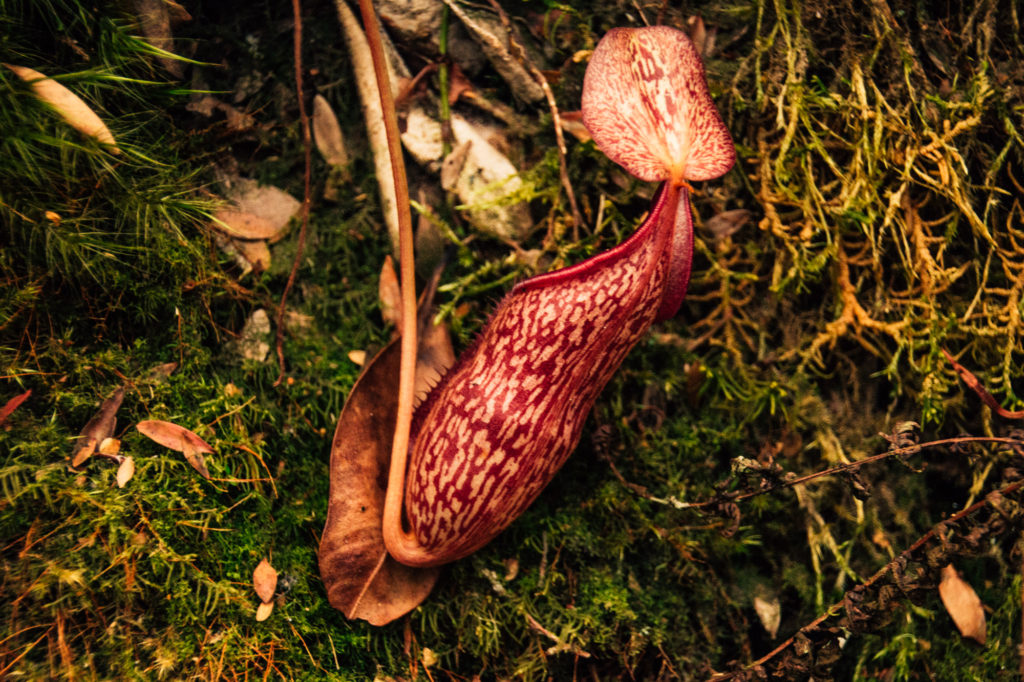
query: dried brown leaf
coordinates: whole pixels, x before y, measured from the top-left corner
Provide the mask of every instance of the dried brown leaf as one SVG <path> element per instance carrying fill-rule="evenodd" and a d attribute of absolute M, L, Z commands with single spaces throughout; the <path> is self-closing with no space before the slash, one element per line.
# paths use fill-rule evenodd
<path fill-rule="evenodd" d="M 261 622 L 267 620 L 272 613 L 274 606 L 274 602 L 263 602 L 257 607 L 256 616 L 255 615 L 256 621 Z"/>
<path fill-rule="evenodd" d="M 984 610 L 980 600 L 971 586 L 961 578 L 955 568 L 950 564 L 942 568 L 942 577 L 938 588 L 941 599 L 947 611 L 950 615 L 962 636 L 973 639 L 980 644 L 984 644 L 986 640 L 986 622 Z"/>
<path fill-rule="evenodd" d="M 145 420 L 138 423 L 136 427 L 142 434 L 163 446 L 183 453 L 188 445 L 194 452 L 203 453 L 214 453 L 213 448 L 192 431 L 173 423 L 159 420 Z"/>
<path fill-rule="evenodd" d="M 389 323 L 395 325 L 397 332 L 401 333 L 401 292 L 400 287 L 391 256 L 387 255 L 384 260 L 379 279 L 378 293 L 381 309 L 381 315 L 385 323 Z"/>
<path fill-rule="evenodd" d="M 8 400 L 0 410 L 0 425 L 2 425 L 13 411 L 18 408 L 21 404 L 31 396 L 32 390 L 30 389 Z"/>
<path fill-rule="evenodd" d="M 122 460 L 119 465 L 116 475 L 116 480 L 118 488 L 123 488 L 127 482 L 133 478 L 135 471 L 134 459 L 130 456 L 126 456 Z"/>
<path fill-rule="evenodd" d="M 585 143 L 591 141 L 592 137 L 584 124 L 582 120 L 582 115 L 579 110 L 574 112 L 562 112 L 560 116 L 560 123 L 563 130 L 573 135 L 579 141 Z"/>
<path fill-rule="evenodd" d="M 77 441 L 75 449 L 72 456 L 71 465 L 74 468 L 81 467 L 96 451 L 98 443 L 95 438 L 89 437 L 84 439 L 80 436 Z"/>
<path fill-rule="evenodd" d="M 173 43 L 171 29 L 171 17 L 168 4 L 163 0 L 133 0 L 135 12 L 139 19 L 139 25 L 148 43 L 162 51 L 169 53 L 173 53 Z M 183 63 L 169 56 L 158 55 L 157 59 L 167 72 L 179 80 L 184 77 Z"/>
<path fill-rule="evenodd" d="M 448 95 L 449 105 L 454 105 L 463 94 L 473 92 L 474 88 L 472 84 L 466 76 L 461 68 L 457 63 L 452 63 L 449 77 L 449 91 Z"/>
<path fill-rule="evenodd" d="M 469 153 L 472 146 L 472 140 L 470 139 L 457 144 L 454 148 L 442 161 L 440 176 L 441 187 L 447 191 L 454 191 L 462 173 Z"/>
<path fill-rule="evenodd" d="M 312 128 L 317 148 L 327 163 L 333 166 L 346 166 L 349 162 L 348 154 L 339 122 L 328 101 L 322 95 L 316 94 L 313 103 Z"/>
<path fill-rule="evenodd" d="M 262 602 L 270 602 L 273 598 L 276 591 L 278 577 L 278 573 L 271 565 L 264 557 L 254 570 L 253 575 L 253 587 Z"/>
<path fill-rule="evenodd" d="M 232 203 L 214 215 L 233 229 L 227 233 L 236 237 L 248 239 L 267 239 L 272 243 L 282 238 L 287 231 L 291 221 L 298 213 L 301 207 L 301 202 L 283 190 L 271 185 L 260 185 L 257 181 L 235 175 L 224 174 L 219 177 L 226 198 Z"/>
<path fill-rule="evenodd" d="M 213 214 L 217 222 L 215 226 L 227 234 L 240 240 L 261 240 L 273 238 L 280 232 L 282 226 L 276 225 L 266 218 L 247 212 L 229 209 L 222 209 Z"/>
<path fill-rule="evenodd" d="M 120 153 L 114 137 L 107 126 L 93 110 L 80 98 L 70 90 L 56 81 L 33 69 L 5 63 L 4 66 L 30 85 L 36 97 L 53 107 L 66 122 L 80 132 L 110 146 L 109 150 L 115 154 Z"/>
<path fill-rule="evenodd" d="M 399 564 L 388 555 L 384 546 L 381 526 L 392 435 L 397 411 L 396 387 L 399 367 L 400 345 L 394 341 L 371 361 L 351 392 L 341 415 L 333 440 L 330 467 L 330 492 L 327 518 L 318 553 L 319 565 L 330 603 L 351 619 L 361 618 L 375 625 L 385 625 L 415 608 L 429 593 L 438 575 L 438 568 L 418 569 Z"/>
<path fill-rule="evenodd" d="M 96 450 L 97 446 L 112 435 L 116 426 L 116 414 L 123 401 L 125 391 L 123 387 L 117 389 L 110 397 L 102 403 L 96 415 L 87 423 L 78 436 L 72 455 L 72 467 L 80 467 Z"/>

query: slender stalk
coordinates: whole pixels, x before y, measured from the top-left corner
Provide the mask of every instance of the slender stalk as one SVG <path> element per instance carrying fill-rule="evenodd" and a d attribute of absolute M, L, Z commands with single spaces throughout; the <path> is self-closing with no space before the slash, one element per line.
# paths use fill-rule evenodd
<path fill-rule="evenodd" d="M 304 190 L 300 213 L 300 229 L 297 241 L 296 252 L 286 285 L 282 293 L 276 320 L 276 350 L 279 366 L 279 374 L 273 385 L 278 386 L 282 383 L 285 372 L 285 362 L 283 349 L 284 329 L 284 319 L 286 311 L 286 299 L 294 283 L 303 253 L 309 218 L 311 199 L 311 140 L 310 125 L 305 106 L 304 90 L 302 74 L 302 28 L 300 0 L 292 0 L 294 23 L 293 37 L 294 47 L 294 66 L 296 89 L 302 133 L 304 156 Z"/>
<path fill-rule="evenodd" d="M 389 154 L 394 181 L 399 230 L 399 247 L 402 324 L 400 373 L 397 411 L 383 521 L 383 535 L 388 551 L 401 562 L 412 561 L 423 551 L 414 534 L 404 532 L 402 517 L 404 502 L 405 481 L 414 396 L 414 381 L 417 347 L 415 281 L 412 221 L 407 180 L 401 147 L 393 94 L 389 80 L 379 26 L 370 0 L 359 0 L 359 5 L 374 66 L 387 137 Z"/>

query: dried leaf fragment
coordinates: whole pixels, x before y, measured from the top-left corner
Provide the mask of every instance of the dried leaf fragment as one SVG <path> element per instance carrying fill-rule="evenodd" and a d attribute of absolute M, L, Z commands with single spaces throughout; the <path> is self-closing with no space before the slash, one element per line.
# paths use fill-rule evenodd
<path fill-rule="evenodd" d="M 4 63 L 4 66 L 30 85 L 36 97 L 53 107 L 56 111 L 67 123 L 80 132 L 110 146 L 109 150 L 115 154 L 120 153 L 114 137 L 107 126 L 93 110 L 79 97 L 60 83 L 31 68 Z"/>
<path fill-rule="evenodd" d="M 753 605 L 755 610 L 762 625 L 771 638 L 775 639 L 781 620 L 781 608 L 780 603 L 777 597 L 763 598 L 760 596 L 755 596 L 753 600 Z"/>
<path fill-rule="evenodd" d="M 253 575 L 253 587 L 263 603 L 270 602 L 273 598 L 276 591 L 278 577 L 278 573 L 271 565 L 264 557 L 254 570 Z"/>
<path fill-rule="evenodd" d="M 215 214 L 216 218 L 226 224 L 232 229 L 227 233 L 235 237 L 247 239 L 268 239 L 272 244 L 284 236 L 293 217 L 297 216 L 302 203 L 280 188 L 270 185 L 260 185 L 257 181 L 235 175 L 222 174 L 219 178 L 227 199 L 232 203 Z"/>
<path fill-rule="evenodd" d="M 234 345 L 240 355 L 245 359 L 260 362 L 265 360 L 270 350 L 269 340 L 271 332 L 271 323 L 268 313 L 262 308 L 254 311 L 244 325 Z"/>
<path fill-rule="evenodd" d="M 111 437 L 107 437 L 101 441 L 97 449 L 97 453 L 110 457 L 114 457 L 119 455 L 121 443 L 120 440 Z"/>
<path fill-rule="evenodd" d="M 317 148 L 327 163 L 333 166 L 348 166 L 349 160 L 340 125 L 336 116 L 327 100 L 322 95 L 316 94 L 313 104 L 312 128 Z"/>
<path fill-rule="evenodd" d="M 32 390 L 30 389 L 23 393 L 15 396 L 6 402 L 2 408 L 0 408 L 0 425 L 2 425 L 13 411 L 31 396 Z"/>
<path fill-rule="evenodd" d="M 195 452 L 206 453 L 214 453 L 213 448 L 195 433 L 176 424 L 160 420 L 145 420 L 138 423 L 136 427 L 142 434 L 161 445 L 183 453 L 187 443 Z"/>
<path fill-rule="evenodd" d="M 268 219 L 258 215 L 238 210 L 224 209 L 215 212 L 214 217 L 217 221 L 216 226 L 230 236 L 243 240 L 260 240 L 267 239 L 277 236 L 281 228 L 273 223 Z"/>
<path fill-rule="evenodd" d="M 949 564 L 942 569 L 942 577 L 938 589 L 942 601 L 962 636 L 973 639 L 980 644 L 984 644 L 986 640 L 986 621 L 983 607 L 980 600 L 970 584 L 963 580 L 953 566 Z"/>
<path fill-rule="evenodd" d="M 259 622 L 267 620 L 272 613 L 275 604 L 272 602 L 261 602 L 257 608 L 255 619 Z"/>
<path fill-rule="evenodd" d="M 80 436 L 72 456 L 71 467 L 76 468 L 81 467 L 96 451 L 98 444 L 96 438 L 90 437 L 84 439 Z"/>
<path fill-rule="evenodd" d="M 83 464 L 95 451 L 101 442 L 113 435 L 116 425 L 116 413 L 122 403 L 125 391 L 123 387 L 117 389 L 110 397 L 102 403 L 97 413 L 87 423 L 78 436 L 72 455 L 72 466 L 77 468 Z"/>
<path fill-rule="evenodd" d="M 135 471 L 134 459 L 130 456 L 125 456 L 121 461 L 116 474 L 116 480 L 118 488 L 123 488 L 127 482 L 133 478 Z"/>
<path fill-rule="evenodd" d="M 401 329 L 401 294 L 400 287 L 391 256 L 387 255 L 384 260 L 379 280 L 378 292 L 382 318 L 384 322 L 393 324 L 400 333 Z"/>

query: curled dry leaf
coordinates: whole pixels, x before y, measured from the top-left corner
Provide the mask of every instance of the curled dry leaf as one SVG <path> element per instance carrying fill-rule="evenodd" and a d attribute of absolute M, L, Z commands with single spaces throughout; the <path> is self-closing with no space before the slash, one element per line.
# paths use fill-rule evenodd
<path fill-rule="evenodd" d="M 116 414 L 123 401 L 125 391 L 123 387 L 117 389 L 110 397 L 102 403 L 98 412 L 84 427 L 77 438 L 75 447 L 72 453 L 72 466 L 78 468 L 96 451 L 97 446 L 112 435 L 116 426 Z"/>
<path fill-rule="evenodd" d="M 259 622 L 267 620 L 272 613 L 275 604 L 272 602 L 261 602 L 257 608 L 255 619 Z"/>
<path fill-rule="evenodd" d="M 22 403 L 30 397 L 32 390 L 30 389 L 8 400 L 0 410 L 0 425 L 2 425 L 13 411 L 19 407 Z"/>
<path fill-rule="evenodd" d="M 312 126 L 315 141 L 317 148 L 327 163 L 333 166 L 345 166 L 349 164 L 349 159 L 340 125 L 336 116 L 327 100 L 322 95 L 318 94 L 314 97 L 313 107 Z"/>
<path fill-rule="evenodd" d="M 3 65 L 30 85 L 36 97 L 52 106 L 67 123 L 80 132 L 108 145 L 111 152 L 115 154 L 120 153 L 114 137 L 107 126 L 93 110 L 80 98 L 70 90 L 56 81 L 31 68 L 9 64 Z"/>
<path fill-rule="evenodd" d="M 415 608 L 430 592 L 439 573 L 437 568 L 419 569 L 405 566 L 391 559 L 384 546 L 381 527 L 391 441 L 397 409 L 396 387 L 399 370 L 400 345 L 393 341 L 371 361 L 351 392 L 339 420 L 332 444 L 330 468 L 330 493 L 327 518 L 318 553 L 319 565 L 330 603 L 351 619 L 361 618 L 375 625 L 389 623 Z"/>
<path fill-rule="evenodd" d="M 262 602 L 270 602 L 273 598 L 276 591 L 278 577 L 278 573 L 271 565 L 264 557 L 254 570 L 253 575 L 253 587 Z"/>
<path fill-rule="evenodd" d="M 116 474 L 116 480 L 118 488 L 123 488 L 127 482 L 133 478 L 135 471 L 134 459 L 130 456 L 124 456 L 121 461 Z"/>
<path fill-rule="evenodd" d="M 174 423 L 158 420 L 145 420 L 138 423 L 136 427 L 142 434 L 161 445 L 183 453 L 187 444 L 193 451 L 203 453 L 214 453 L 213 448 L 195 433 Z"/>
<path fill-rule="evenodd" d="M 457 145 L 442 161 L 440 176 L 441 186 L 448 191 L 454 191 L 456 187 L 458 180 L 462 173 L 472 144 L 472 140 L 465 140 Z"/>
<path fill-rule="evenodd" d="M 941 599 L 947 611 L 950 615 L 962 636 L 973 639 L 980 644 L 984 644 L 986 640 L 986 622 L 984 610 L 980 600 L 971 586 L 961 578 L 955 568 L 950 564 L 942 568 L 942 577 L 938 588 Z"/>

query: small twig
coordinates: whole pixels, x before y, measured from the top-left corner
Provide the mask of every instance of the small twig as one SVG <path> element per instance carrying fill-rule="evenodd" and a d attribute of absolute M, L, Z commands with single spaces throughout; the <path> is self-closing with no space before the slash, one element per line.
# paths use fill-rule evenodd
<path fill-rule="evenodd" d="M 273 385 L 277 387 L 282 383 L 285 373 L 285 362 L 283 349 L 284 335 L 284 319 L 286 311 L 286 299 L 294 283 L 303 254 L 311 202 L 311 137 L 309 120 L 306 112 L 302 71 L 302 35 L 301 0 L 292 0 L 294 20 L 293 36 L 294 48 L 294 65 L 296 89 L 302 133 L 304 157 L 304 182 L 303 199 L 300 211 L 300 229 L 297 241 L 295 258 L 279 303 L 276 325 L 276 349 L 279 365 L 279 374 Z"/>

